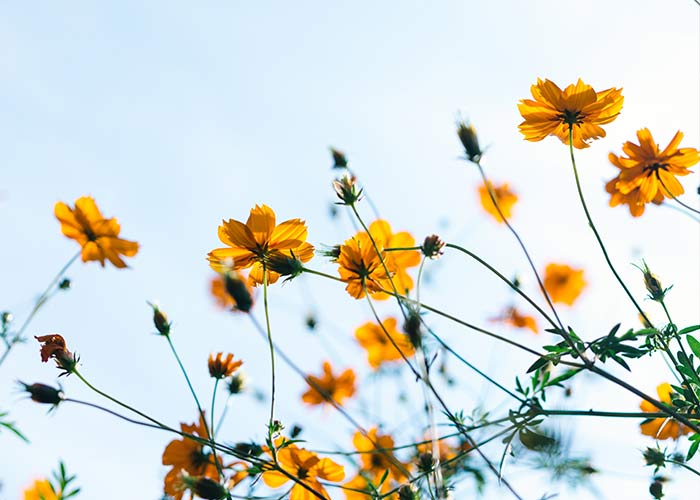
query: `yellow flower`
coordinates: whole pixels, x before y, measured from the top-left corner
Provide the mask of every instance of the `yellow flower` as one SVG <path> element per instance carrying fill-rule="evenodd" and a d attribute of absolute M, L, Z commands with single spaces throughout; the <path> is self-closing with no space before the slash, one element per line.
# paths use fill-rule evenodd
<path fill-rule="evenodd" d="M 576 269 L 564 264 L 559 264 L 551 263 L 546 266 L 543 284 L 553 303 L 563 303 L 571 306 L 581 293 L 586 284 L 583 275 L 584 271 L 580 269 Z"/>
<path fill-rule="evenodd" d="M 529 328 L 533 333 L 538 333 L 538 329 L 536 320 L 534 317 L 520 313 L 515 307 L 508 307 L 501 315 L 491 319 L 495 322 L 502 322 L 516 328 Z"/>
<path fill-rule="evenodd" d="M 218 481 L 218 472 L 212 452 L 204 452 L 203 444 L 184 437 L 180 440 L 173 440 L 166 446 L 162 458 L 162 465 L 173 466 L 164 478 L 164 492 L 177 500 L 182 500 L 185 492 L 180 488 L 180 471 L 185 470 L 189 475 L 207 477 Z M 181 431 L 185 433 L 195 435 L 207 440 L 208 436 L 205 422 L 200 415 L 199 425 L 181 424 Z"/>
<path fill-rule="evenodd" d="M 355 333 L 356 338 L 362 347 L 366 349 L 370 366 L 376 370 L 385 362 L 396 361 L 402 359 L 401 352 L 408 358 L 414 354 L 414 348 L 410 341 L 408 336 L 398 331 L 396 318 L 391 317 L 386 319 L 382 322 L 383 328 L 374 322 L 368 322 L 358 328 Z M 387 333 L 401 351 L 400 353 L 387 337 Z"/>
<path fill-rule="evenodd" d="M 317 500 L 317 496 L 312 493 L 309 489 L 319 494 L 325 499 L 331 499 L 319 479 L 333 482 L 338 482 L 343 480 L 345 476 L 344 467 L 327 458 L 319 458 L 317 454 L 291 444 L 278 450 L 276 454 L 279 466 L 286 472 L 299 480 L 302 484 L 295 482 L 288 500 Z M 272 488 L 276 488 L 290 481 L 289 477 L 278 470 L 273 469 L 263 471 L 262 478 L 266 485 Z"/>
<path fill-rule="evenodd" d="M 256 206 L 251 211 L 245 224 L 236 220 L 223 221 L 218 230 L 219 239 L 228 247 L 214 249 L 207 255 L 211 267 L 218 272 L 223 272 L 233 269 L 244 269 L 252 266 L 248 279 L 254 285 L 263 284 L 263 270 L 271 256 L 277 252 L 287 256 L 294 256 L 304 263 L 313 257 L 314 247 L 306 242 L 307 228 L 303 220 L 297 219 L 288 220 L 277 225 L 274 211 L 266 205 Z M 279 274 L 268 270 L 268 283 L 274 283 L 279 278 Z"/>
<path fill-rule="evenodd" d="M 512 208 L 518 200 L 517 195 L 511 191 L 508 184 L 495 185 L 491 184 L 492 191 L 500 209 L 506 219 L 510 219 Z M 504 222 L 492 200 L 487 187 L 482 183 L 478 189 L 481 204 L 483 209 L 488 213 L 494 217 L 497 222 L 502 223 Z"/>
<path fill-rule="evenodd" d="M 378 427 L 373 427 L 368 431 L 366 436 L 359 431 L 354 434 L 353 440 L 353 444 L 360 455 L 362 467 L 362 471 L 366 473 L 375 481 L 381 478 L 387 469 L 393 479 L 400 482 L 406 478 L 405 472 L 408 467 L 397 459 L 393 453 L 394 439 L 389 435 L 378 434 Z"/>
<path fill-rule="evenodd" d="M 606 136 L 606 132 L 599 126 L 612 122 L 619 114 L 624 100 L 620 89 L 612 88 L 599 92 L 579 79 L 575 85 L 571 84 L 562 91 L 556 84 L 547 79 L 543 81 L 538 78 L 537 83 L 531 86 L 531 92 L 534 100 L 526 99 L 521 100 L 517 107 L 525 120 L 518 126 L 527 141 L 540 141 L 550 135 L 556 136 L 565 144 L 569 145 L 569 127 L 573 125 L 573 146 L 579 149 L 588 147 L 591 140 Z"/>
<path fill-rule="evenodd" d="M 419 265 L 421 259 L 419 250 L 413 250 L 411 251 L 397 251 L 385 252 L 385 260 L 389 268 L 395 270 L 395 274 L 392 278 L 393 282 L 399 293 L 405 293 L 413 289 L 414 284 L 412 279 L 407 272 L 407 268 Z M 369 225 L 369 232 L 377 244 L 379 248 L 407 248 L 416 246 L 415 240 L 411 234 L 407 232 L 401 232 L 393 233 L 390 224 L 386 221 L 382 220 L 378 220 Z"/>
<path fill-rule="evenodd" d="M 606 191 L 611 195 L 610 206 L 627 204 L 632 215 L 637 218 L 642 215 L 647 203 L 661 204 L 665 198 L 677 197 L 684 193 L 684 189 L 676 177 L 692 173 L 688 168 L 700 162 L 700 151 L 693 148 L 678 148 L 683 136 L 679 130 L 665 149 L 661 151 L 648 129 L 644 128 L 637 131 L 638 144 L 628 141 L 623 144 L 623 151 L 627 156 L 618 156 L 610 152 L 609 161 L 620 170 L 619 174 L 606 184 Z"/>
<path fill-rule="evenodd" d="M 323 374 L 319 377 L 312 375 L 307 375 L 307 382 L 310 386 L 309 390 L 302 395 L 302 399 L 305 403 L 313 405 L 318 405 L 331 402 L 331 400 L 341 406 L 344 400 L 353 396 L 355 392 L 355 372 L 351 369 L 347 369 L 337 376 L 333 374 L 331 366 L 326 360 L 323 364 Z"/>
<path fill-rule="evenodd" d="M 58 497 L 54 491 L 49 481 L 45 479 L 35 480 L 30 488 L 24 490 L 24 500 L 58 500 Z"/>
<path fill-rule="evenodd" d="M 73 209 L 63 202 L 57 202 L 54 209 L 55 215 L 61 224 L 61 230 L 64 235 L 78 242 L 82 248 L 81 257 L 83 262 L 94 261 L 99 261 L 104 268 L 105 258 L 118 268 L 123 268 L 127 267 L 121 256 L 133 257 L 138 251 L 139 247 L 138 243 L 119 238 L 120 228 L 116 218 L 105 219 L 91 197 L 82 197 L 77 199 Z"/>
<path fill-rule="evenodd" d="M 672 419 L 659 418 L 655 418 L 641 423 L 640 428 L 642 434 L 654 437 L 659 440 L 665 440 L 671 438 L 675 440 L 682 436 L 691 432 L 689 428 Z M 665 403 L 670 405 L 672 400 L 671 397 L 673 390 L 670 384 L 666 383 L 662 383 L 657 388 L 657 392 L 660 402 Z M 653 404 L 645 400 L 640 403 L 640 409 L 644 412 L 653 412 L 657 413 L 661 411 Z"/>
<path fill-rule="evenodd" d="M 394 273 L 395 269 L 391 263 L 386 260 L 387 254 L 379 246 L 381 257 L 378 255 L 368 234 L 361 232 L 347 240 L 340 247 L 337 262 L 339 266 L 338 272 L 342 281 L 346 283 L 346 291 L 355 298 L 359 299 L 365 296 L 365 288 L 370 295 L 378 299 L 388 298 L 387 294 L 382 291 L 385 289 L 390 290 L 391 286 L 388 280 L 390 276 L 386 271 L 381 259 L 383 259 L 390 273 Z"/>

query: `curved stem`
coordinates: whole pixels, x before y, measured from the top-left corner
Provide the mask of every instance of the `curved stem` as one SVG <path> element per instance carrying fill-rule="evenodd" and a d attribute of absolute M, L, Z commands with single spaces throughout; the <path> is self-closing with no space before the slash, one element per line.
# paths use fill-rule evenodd
<path fill-rule="evenodd" d="M 7 358 L 12 348 L 20 341 L 27 327 L 43 305 L 46 303 L 53 288 L 64 275 L 81 254 L 79 250 L 61 269 L 49 284 L 42 294 L 38 298 L 29 314 L 17 332 L 7 344 L 5 352 L 0 357 L 0 366 Z"/>
<path fill-rule="evenodd" d="M 535 308 L 555 329 L 557 325 L 543 309 L 539 306 L 526 294 L 517 286 L 492 266 L 475 254 L 464 248 L 458 245 L 448 243 L 444 246 L 446 247 L 454 249 L 464 253 L 478 262 L 488 269 L 497 276 Z"/>
<path fill-rule="evenodd" d="M 684 203 L 671 193 L 665 185 L 661 178 L 657 172 L 656 177 L 659 182 L 664 189 L 668 197 L 672 198 L 675 201 L 681 206 L 694 213 L 700 215 L 700 211 Z"/>
<path fill-rule="evenodd" d="M 214 414 L 215 416 L 215 404 L 217 391 L 219 382 L 219 378 L 215 378 L 211 404 L 211 412 L 210 416 L 211 420 L 210 426 L 211 432 L 211 437 L 214 441 L 216 434 L 215 419 Z"/>
<path fill-rule="evenodd" d="M 491 200 L 496 209 L 509 230 L 513 235 L 521 248 L 538 283 L 540 289 L 554 315 L 561 330 L 565 336 L 568 336 L 561 320 L 539 274 L 527 248 L 518 233 L 504 215 L 499 205 L 490 182 L 487 177 L 483 168 L 479 162 L 475 162 Z"/>
<path fill-rule="evenodd" d="M 216 449 L 213 445 L 214 440 L 212 431 L 207 422 L 204 412 L 185 368 L 176 350 L 169 334 L 166 334 L 165 337 L 184 377 L 195 402 L 203 425 L 212 448 L 215 464 L 221 478 L 223 478 L 223 472 L 216 453 Z"/>
<path fill-rule="evenodd" d="M 574 174 L 577 190 L 587 221 L 601 249 L 607 264 L 618 282 L 625 292 L 639 313 L 649 325 L 653 325 L 647 316 L 629 290 L 622 279 L 617 272 L 609 257 L 607 250 L 598 232 L 589 212 L 582 190 L 576 164 L 573 146 L 573 128 L 570 124 L 569 129 L 569 144 L 570 156 Z"/>
<path fill-rule="evenodd" d="M 272 432 L 274 419 L 274 415 L 276 391 L 276 380 L 275 357 L 275 348 L 272 338 L 269 315 L 268 298 L 268 272 L 266 266 L 263 266 L 263 286 L 264 306 L 266 325 L 266 331 L 270 355 L 271 367 L 271 398 L 269 424 L 269 431 L 271 440 L 272 442 Z"/>

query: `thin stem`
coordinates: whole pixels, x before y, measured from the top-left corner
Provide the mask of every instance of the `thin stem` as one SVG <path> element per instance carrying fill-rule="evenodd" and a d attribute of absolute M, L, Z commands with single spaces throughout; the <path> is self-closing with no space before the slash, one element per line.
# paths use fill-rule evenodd
<path fill-rule="evenodd" d="M 696 433 L 700 433 L 700 426 L 690 421 L 690 420 L 687 416 L 680 414 L 675 410 L 667 406 L 661 402 L 645 394 L 641 391 L 626 382 L 603 370 L 595 366 L 589 366 L 588 369 L 614 383 L 626 389 L 641 398 L 651 403 L 665 414 L 670 417 L 674 418 L 688 427 Z"/>
<path fill-rule="evenodd" d="M 75 375 L 87 386 L 92 390 L 101 396 L 130 411 L 142 417 L 160 427 L 169 429 L 169 427 L 157 420 L 109 395 L 98 389 L 94 386 L 86 379 L 83 376 L 76 368 L 71 372 Z"/>
<path fill-rule="evenodd" d="M 316 275 L 333 280 L 340 282 L 345 283 L 342 279 L 336 276 L 334 276 L 318 271 L 308 268 L 304 267 L 303 266 L 302 271 L 307 273 Z"/>
<path fill-rule="evenodd" d="M 215 464 L 221 478 L 223 478 L 223 472 L 217 456 L 215 447 L 213 445 L 213 439 L 212 431 L 207 422 L 204 412 L 185 368 L 176 350 L 169 334 L 166 334 L 165 337 L 184 377 L 195 402 L 203 425 L 206 431 L 207 437 L 212 445 L 212 450 L 214 457 Z"/>
<path fill-rule="evenodd" d="M 483 168 L 480 162 L 475 162 L 491 200 L 496 209 L 509 230 L 513 235 L 521 248 L 538 283 L 539 287 L 555 317 L 560 328 L 564 335 L 568 336 L 562 322 L 546 289 L 527 248 L 518 233 L 504 215 L 499 205 L 490 182 L 487 177 Z"/>
<path fill-rule="evenodd" d="M 326 400 L 336 410 L 376 448 L 381 454 L 380 446 L 358 422 L 329 394 Z M 282 360 L 306 382 L 310 386 L 321 394 L 324 394 L 324 389 L 311 379 L 306 374 L 279 346 L 274 345 L 275 350 Z M 406 477 L 410 477 L 409 471 L 405 468 L 403 464 L 390 454 L 383 453 L 389 461 L 399 469 Z M 255 317 L 249 313 L 248 315 L 262 339 L 266 339 L 267 336 L 265 331 Z"/>
<path fill-rule="evenodd" d="M 672 459 L 666 459 L 665 462 L 674 464 L 686 469 L 687 470 L 698 476 L 700 476 L 700 472 L 697 470 L 682 462 L 676 461 Z"/>
<path fill-rule="evenodd" d="M 215 404 L 218 386 L 220 378 L 216 378 L 214 384 L 211 405 L 211 411 L 210 415 L 211 421 L 210 425 L 211 433 L 211 437 L 214 441 L 216 435 L 215 418 L 214 419 L 215 411 Z"/>
<path fill-rule="evenodd" d="M 664 300 L 660 299 L 659 301 L 663 309 L 671 327 L 674 337 L 677 342 L 681 352 L 686 360 L 689 359 L 688 355 L 678 334 L 677 329 L 671 317 Z M 693 387 L 689 382 L 685 374 L 677 368 L 676 369 L 680 374 L 686 387 L 687 387 L 692 396 L 693 402 L 697 405 L 700 403 Z M 677 367 L 678 363 L 674 359 L 667 344 L 665 344 L 667 352 L 674 363 Z"/>
<path fill-rule="evenodd" d="M 629 290 L 622 279 L 617 272 L 609 257 L 607 250 L 598 232 L 589 212 L 582 190 L 576 164 L 573 146 L 573 126 L 569 125 L 569 144 L 570 156 L 574 174 L 577 190 L 587 221 L 601 249 L 608 266 L 612 272 L 616 279 L 640 314 L 649 325 L 653 325 L 647 316 Z"/>
<path fill-rule="evenodd" d="M 488 269 L 497 276 L 535 308 L 555 329 L 558 325 L 551 319 L 549 315 L 515 284 L 492 266 L 475 254 L 464 248 L 458 245 L 447 243 L 445 246 L 462 252 L 471 257 Z"/>
<path fill-rule="evenodd" d="M 0 364 L 1 366 L 8 356 L 12 348 L 21 340 L 26 329 L 32 320 L 44 304 L 46 303 L 53 288 L 64 275 L 81 254 L 79 250 L 61 269 L 55 276 L 44 291 L 36 301 L 32 309 L 27 317 L 16 333 L 9 342 L 6 341 L 6 350 L 0 358 Z"/>
<path fill-rule="evenodd" d="M 670 197 L 680 205 L 688 210 L 689 210 L 696 214 L 700 215 L 700 211 L 684 203 L 671 193 L 664 183 L 660 176 L 659 176 L 657 172 L 656 177 L 666 192 L 666 194 Z"/>
<path fill-rule="evenodd" d="M 263 286 L 264 306 L 266 325 L 266 330 L 268 345 L 270 353 L 271 369 L 271 398 L 269 424 L 269 431 L 271 436 L 274 420 L 275 399 L 276 393 L 276 380 L 275 357 L 275 348 L 272 338 L 269 315 L 268 300 L 268 272 L 266 266 L 263 266 Z"/>
<path fill-rule="evenodd" d="M 444 484 L 441 466 L 439 442 L 434 409 L 430 396 L 425 386 L 422 387 L 427 410 L 429 423 L 431 443 L 431 450 L 434 462 L 434 471 L 433 478 L 435 486 L 435 493 L 438 498 L 442 498 L 442 493 L 444 490 Z M 419 355 L 418 363 L 421 369 L 423 379 L 429 381 L 430 377 L 429 368 L 423 342 L 421 338 L 417 351 Z M 417 275 L 416 286 L 416 300 L 420 304 L 421 281 L 426 259 L 423 255 Z M 418 309 L 415 314 L 420 318 L 420 309 Z"/>

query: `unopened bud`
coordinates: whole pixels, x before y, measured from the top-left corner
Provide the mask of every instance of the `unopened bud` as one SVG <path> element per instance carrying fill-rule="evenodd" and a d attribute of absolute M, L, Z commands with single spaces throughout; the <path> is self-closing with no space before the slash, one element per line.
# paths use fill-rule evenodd
<path fill-rule="evenodd" d="M 245 389 L 246 382 L 244 374 L 239 373 L 234 373 L 232 377 L 229 380 L 227 387 L 230 394 L 238 394 L 242 393 Z"/>
<path fill-rule="evenodd" d="M 477 135 L 475 129 L 472 124 L 463 121 L 458 123 L 457 134 L 465 150 L 467 159 L 478 164 L 482 156 L 483 152 L 480 148 Z"/>
<path fill-rule="evenodd" d="M 253 299 L 250 290 L 243 279 L 240 278 L 237 274 L 231 273 L 224 273 L 224 283 L 227 293 L 232 297 L 236 304 L 237 309 L 243 312 L 249 312 L 253 304 Z"/>
<path fill-rule="evenodd" d="M 46 384 L 36 383 L 29 385 L 19 381 L 19 383 L 28 394 L 33 401 L 43 404 L 50 404 L 56 406 L 62 401 L 64 400 L 64 393 L 60 390 Z"/>
<path fill-rule="evenodd" d="M 333 262 L 337 261 L 340 255 L 340 245 L 335 245 L 333 246 L 325 249 L 320 252 L 323 256 L 328 257 Z"/>
<path fill-rule="evenodd" d="M 647 264 L 643 260 L 642 267 L 636 266 L 643 273 L 644 283 L 649 294 L 648 297 L 653 300 L 660 302 L 664 300 L 666 292 L 672 287 L 664 289 L 658 277 L 651 272 Z"/>
<path fill-rule="evenodd" d="M 405 484 L 400 487 L 398 491 L 399 500 L 418 500 L 418 495 L 416 490 L 413 486 L 409 484 Z"/>
<path fill-rule="evenodd" d="M 660 499 L 664 497 L 663 488 L 663 483 L 657 479 L 652 482 L 649 488 L 649 491 L 652 496 L 656 499 Z"/>
<path fill-rule="evenodd" d="M 220 483 L 204 476 L 199 477 L 183 474 L 181 478 L 182 483 L 185 488 L 188 489 L 197 496 L 203 499 L 210 500 L 222 500 L 227 498 L 227 491 Z"/>
<path fill-rule="evenodd" d="M 337 169 L 342 169 L 348 167 L 348 162 L 346 157 L 343 152 L 332 147 L 329 147 L 330 151 L 332 155 L 333 161 L 334 163 L 332 168 Z"/>
<path fill-rule="evenodd" d="M 303 273 L 304 269 L 303 262 L 293 255 L 289 256 L 280 252 L 274 252 L 268 257 L 267 266 L 269 270 L 286 277 L 285 282 L 290 280 Z"/>
<path fill-rule="evenodd" d="M 159 334 L 166 336 L 170 334 L 171 330 L 172 323 L 168 322 L 167 316 L 155 303 L 147 302 L 152 307 L 153 313 L 153 322 Z"/>
<path fill-rule="evenodd" d="M 421 248 L 421 250 L 424 256 L 433 259 L 437 258 L 444 253 L 445 242 L 440 239 L 438 235 L 431 235 L 426 237 Z"/>
<path fill-rule="evenodd" d="M 421 319 L 419 314 L 411 309 L 409 312 L 403 328 L 404 332 L 407 334 L 410 341 L 413 347 L 417 349 L 421 347 L 422 343 Z"/>
<path fill-rule="evenodd" d="M 418 457 L 418 469 L 424 473 L 428 473 L 432 471 L 436 463 L 432 453 L 428 452 L 423 452 Z"/>
<path fill-rule="evenodd" d="M 362 190 L 357 188 L 355 176 L 347 174 L 332 182 L 334 189 L 338 197 L 343 202 L 340 204 L 351 206 L 361 199 L 362 194 Z"/>
<path fill-rule="evenodd" d="M 58 283 L 58 288 L 61 290 L 69 290 L 71 286 L 71 281 L 69 278 L 65 278 Z"/>

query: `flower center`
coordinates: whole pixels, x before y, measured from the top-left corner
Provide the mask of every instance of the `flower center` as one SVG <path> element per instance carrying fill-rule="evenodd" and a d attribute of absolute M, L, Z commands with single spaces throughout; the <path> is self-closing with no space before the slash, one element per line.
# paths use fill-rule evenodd
<path fill-rule="evenodd" d="M 571 110 L 565 109 L 559 116 L 560 121 L 561 120 L 568 125 L 581 124 L 585 116 L 580 111 L 576 110 Z"/>
<path fill-rule="evenodd" d="M 302 480 L 307 478 L 309 477 L 308 470 L 303 467 L 299 466 L 297 472 L 297 477 Z"/>

